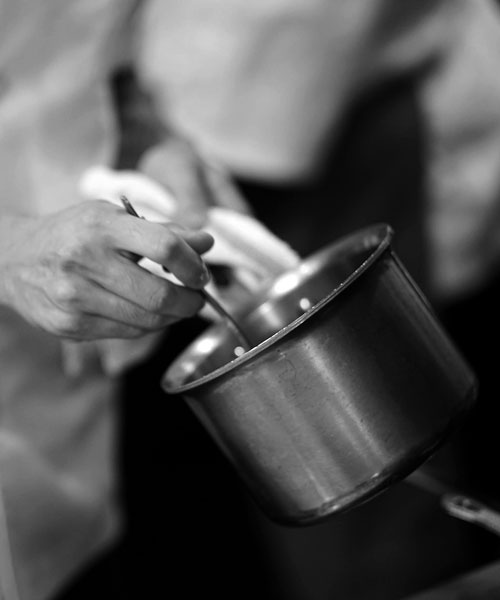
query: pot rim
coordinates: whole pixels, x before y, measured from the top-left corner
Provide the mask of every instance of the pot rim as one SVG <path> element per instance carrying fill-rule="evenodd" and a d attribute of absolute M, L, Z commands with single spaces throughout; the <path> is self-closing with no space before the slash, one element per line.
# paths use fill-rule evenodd
<path fill-rule="evenodd" d="M 174 360 L 163 375 L 161 383 L 164 390 L 169 394 L 176 395 L 199 387 L 209 382 L 219 378 L 248 362 L 284 338 L 321 310 L 355 281 L 390 247 L 394 232 L 391 226 L 386 223 L 375 223 L 345 235 L 312 254 L 299 263 L 298 268 L 289 269 L 278 276 L 267 289 L 271 288 L 284 278 L 300 270 L 307 270 L 308 266 L 314 264 L 321 255 L 330 253 L 336 248 L 346 244 L 350 241 L 360 241 L 367 240 L 371 237 L 377 237 L 377 243 L 374 249 L 370 254 L 357 268 L 329 293 L 298 317 L 272 335 L 239 356 L 208 373 L 190 382 L 174 385 L 169 382 L 171 375 L 175 371 L 182 360 L 199 341 L 211 331 L 222 328 L 223 324 L 219 323 L 210 326 L 206 332 L 202 333 L 185 348 Z"/>

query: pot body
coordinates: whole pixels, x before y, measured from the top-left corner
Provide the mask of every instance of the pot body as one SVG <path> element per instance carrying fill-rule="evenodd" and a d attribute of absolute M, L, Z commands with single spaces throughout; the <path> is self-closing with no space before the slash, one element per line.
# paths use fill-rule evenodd
<path fill-rule="evenodd" d="M 440 324 L 434 312 L 391 248 L 392 229 L 382 223 L 351 234 L 303 261 L 297 270 L 285 274 L 234 314 L 255 346 L 237 359 L 233 353 L 236 342 L 224 324 L 212 325 L 169 366 L 161 383 L 168 393 L 182 395 L 240 474 L 254 498 L 269 517 L 283 524 L 302 525 L 313 523 L 363 502 L 409 474 L 430 456 L 458 424 L 474 403 L 477 388 L 475 376 Z"/>

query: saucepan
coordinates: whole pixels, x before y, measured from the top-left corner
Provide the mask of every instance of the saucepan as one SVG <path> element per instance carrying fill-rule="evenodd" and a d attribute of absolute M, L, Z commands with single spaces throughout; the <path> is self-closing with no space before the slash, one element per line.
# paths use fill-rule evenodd
<path fill-rule="evenodd" d="M 394 230 L 387 223 L 377 223 L 347 235 L 299 262 L 298 266 L 275 279 L 231 311 L 251 346 L 243 352 L 232 328 L 222 321 L 210 326 L 175 358 L 162 376 L 162 388 L 176 400 L 183 397 L 241 477 L 255 501 L 272 520 L 285 525 L 309 525 L 359 505 L 399 481 L 423 464 L 462 422 L 476 401 L 477 378 L 440 322 L 438 316 L 393 249 Z"/>

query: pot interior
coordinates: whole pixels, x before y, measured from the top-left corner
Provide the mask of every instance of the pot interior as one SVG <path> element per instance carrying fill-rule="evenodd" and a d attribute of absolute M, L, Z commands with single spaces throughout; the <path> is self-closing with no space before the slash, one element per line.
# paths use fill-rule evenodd
<path fill-rule="evenodd" d="M 277 343 L 293 327 L 304 327 L 309 317 L 330 301 L 365 270 L 390 243 L 392 231 L 388 225 L 378 225 L 348 236 L 310 256 L 296 268 L 283 274 L 249 298 L 239 307 L 231 312 L 252 345 L 252 350 L 245 353 L 230 328 L 223 322 L 212 325 L 184 350 L 170 366 L 164 378 L 164 385 L 168 391 L 178 391 L 179 387 L 191 384 L 227 365 L 238 364 L 256 353 L 262 343 Z"/>

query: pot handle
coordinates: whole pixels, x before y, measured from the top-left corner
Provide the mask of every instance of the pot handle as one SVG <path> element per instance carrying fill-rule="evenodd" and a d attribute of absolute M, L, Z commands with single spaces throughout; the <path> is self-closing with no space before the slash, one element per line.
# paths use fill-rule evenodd
<path fill-rule="evenodd" d="M 447 513 L 462 520 L 476 524 L 500 536 L 500 514 L 478 501 L 465 495 L 457 494 L 445 494 L 441 499 L 441 504 Z"/>
<path fill-rule="evenodd" d="M 415 486 L 439 498 L 441 506 L 449 515 L 467 522 L 475 524 L 482 527 L 499 536 L 500 536 L 500 513 L 487 506 L 473 497 L 453 489 L 433 476 L 419 469 L 417 469 L 406 478 L 406 482 Z"/>

